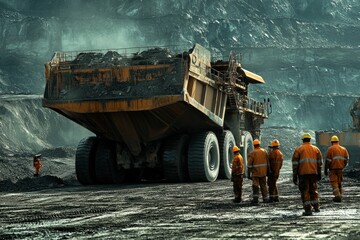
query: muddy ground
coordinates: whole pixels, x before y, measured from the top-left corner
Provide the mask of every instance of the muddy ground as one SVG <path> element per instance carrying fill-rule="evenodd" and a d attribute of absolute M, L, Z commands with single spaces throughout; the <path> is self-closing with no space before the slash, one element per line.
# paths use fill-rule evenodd
<path fill-rule="evenodd" d="M 23 178 L 19 175 L 17 180 L 4 179 L 6 174 L 2 173 L 0 204 L 0 239 L 169 239 L 214 239 L 231 238 L 266 239 L 360 239 L 360 182 L 355 178 L 345 178 L 344 203 L 333 203 L 330 186 L 327 179 L 322 180 L 319 187 L 321 198 L 321 212 L 309 217 L 303 217 L 299 190 L 291 183 L 290 160 L 285 162 L 278 185 L 282 196 L 279 203 L 262 204 L 253 207 L 250 203 L 251 180 L 244 181 L 244 201 L 239 204 L 232 203 L 232 188 L 230 180 L 219 180 L 213 183 L 191 183 L 173 184 L 162 182 L 144 182 L 137 184 L 110 186 L 81 186 L 76 182 L 71 151 L 63 151 L 61 156 L 58 149 L 47 153 L 51 158 L 44 158 L 43 175 L 39 178 L 32 177 L 32 168 L 28 166 L 29 172 Z M 25 168 L 18 173 L 25 174 Z M 27 159 L 23 156 L 22 163 Z M 359 176 L 353 173 L 352 177 Z M 4 164 L 4 158 L 0 162 Z"/>

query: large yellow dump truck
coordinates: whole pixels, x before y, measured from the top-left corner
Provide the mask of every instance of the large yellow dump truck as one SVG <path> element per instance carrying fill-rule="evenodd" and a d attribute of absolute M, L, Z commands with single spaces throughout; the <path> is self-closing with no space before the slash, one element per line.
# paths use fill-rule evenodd
<path fill-rule="evenodd" d="M 269 100 L 258 102 L 248 97 L 249 84 L 264 84 L 263 78 L 242 68 L 232 53 L 227 61 L 212 60 L 209 51 L 196 43 L 190 50 L 179 53 L 175 53 L 167 48 L 130 49 L 102 52 L 56 52 L 51 61 L 45 65 L 46 84 L 43 102 L 43 106 L 52 109 L 88 129 L 96 135 L 82 140 L 78 145 L 75 162 L 77 178 L 83 184 L 120 183 L 128 180 L 151 179 L 165 179 L 169 181 L 214 181 L 218 178 L 230 178 L 231 172 L 232 148 L 235 144 L 241 147 L 244 158 L 252 147 L 252 138 L 260 138 L 260 126 L 271 112 Z"/>
<path fill-rule="evenodd" d="M 327 149 L 331 146 L 331 137 L 334 135 L 338 136 L 340 145 L 346 147 L 349 153 L 349 165 L 348 170 L 356 169 L 360 169 L 360 98 L 353 103 L 352 109 L 351 107 L 350 112 L 353 122 L 353 126 L 347 129 L 341 131 L 337 130 L 322 130 L 316 131 L 316 142 L 319 148 L 322 152 L 325 161 Z"/>

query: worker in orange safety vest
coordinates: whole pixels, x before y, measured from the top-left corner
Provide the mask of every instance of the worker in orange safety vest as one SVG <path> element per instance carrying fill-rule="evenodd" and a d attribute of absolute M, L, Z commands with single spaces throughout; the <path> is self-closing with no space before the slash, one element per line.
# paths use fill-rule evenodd
<path fill-rule="evenodd" d="M 297 147 L 294 153 L 292 158 L 293 178 L 293 183 L 299 186 L 300 191 L 304 209 L 303 215 L 306 216 L 312 215 L 312 206 L 315 212 L 319 212 L 320 208 L 317 182 L 321 180 L 322 155 L 319 149 L 315 146 L 310 143 L 311 135 L 307 133 L 305 133 L 302 138 L 303 142 L 301 146 Z"/>
<path fill-rule="evenodd" d="M 283 155 L 281 151 L 279 150 L 280 142 L 276 139 L 271 142 L 271 146 L 272 150 L 269 153 L 269 158 L 270 172 L 268 178 L 268 184 L 270 199 L 269 197 L 269 202 L 279 202 L 279 198 L 277 185 L 277 181 L 279 177 L 280 171 L 282 167 L 283 161 Z"/>
<path fill-rule="evenodd" d="M 240 149 L 236 146 L 234 146 L 232 150 L 234 154 L 234 156 L 232 162 L 232 167 L 231 180 L 233 183 L 233 189 L 235 197 L 233 201 L 233 202 L 237 203 L 241 202 L 242 198 L 242 187 L 243 183 L 244 167 L 243 158 L 240 153 Z"/>
<path fill-rule="evenodd" d="M 252 182 L 253 198 L 251 202 L 253 204 L 259 204 L 259 187 L 261 190 L 262 197 L 264 202 L 268 202 L 268 193 L 266 183 L 266 177 L 270 171 L 269 164 L 268 154 L 266 150 L 260 147 L 260 142 L 257 138 L 253 141 L 254 149 L 248 156 L 247 164 L 248 166 L 248 177 Z"/>
<path fill-rule="evenodd" d="M 342 192 L 343 194 L 342 186 L 343 174 L 343 170 L 347 165 L 349 160 L 349 156 L 348 152 L 346 148 L 342 146 L 340 146 L 338 137 L 335 134 L 331 139 L 332 146 L 328 148 L 326 156 L 326 161 L 324 171 L 325 176 L 329 175 L 328 174 L 328 170 L 330 170 L 329 178 L 333 191 L 334 196 L 333 201 L 336 202 L 342 202 Z"/>
<path fill-rule="evenodd" d="M 41 157 L 41 154 L 36 154 L 38 155 L 34 155 L 33 158 L 33 165 L 35 169 L 35 174 L 33 175 L 37 177 L 38 175 L 39 177 L 41 166 L 42 168 L 42 162 L 40 161 Z"/>

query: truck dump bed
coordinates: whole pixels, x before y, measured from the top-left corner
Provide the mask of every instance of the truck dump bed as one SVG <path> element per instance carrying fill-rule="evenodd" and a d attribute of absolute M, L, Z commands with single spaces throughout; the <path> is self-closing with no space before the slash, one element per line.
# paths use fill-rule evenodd
<path fill-rule="evenodd" d="M 210 52 L 206 49 L 197 44 L 193 48 L 180 54 L 176 54 L 165 48 L 156 48 L 129 53 L 129 49 L 125 49 L 121 52 L 109 51 L 105 53 L 98 52 L 76 53 L 57 52 L 51 61 L 45 65 L 46 79 L 46 89 L 44 94 L 43 105 L 56 111 L 83 126 L 101 137 L 126 144 L 135 156 L 142 150 L 140 144 L 164 138 L 171 135 L 187 132 L 196 132 L 205 129 L 218 129 L 223 126 L 227 97 L 223 73 L 211 68 Z M 250 80 L 262 82 L 262 78 L 245 70 L 241 70 L 246 72 Z M 265 117 L 266 113 L 264 109 L 255 113 Z M 245 84 L 238 83 L 238 87 L 245 88 Z"/>

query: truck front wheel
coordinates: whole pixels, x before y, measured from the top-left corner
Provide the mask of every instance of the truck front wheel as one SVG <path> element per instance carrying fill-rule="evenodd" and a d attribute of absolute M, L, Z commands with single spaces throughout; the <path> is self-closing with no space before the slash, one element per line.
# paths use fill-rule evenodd
<path fill-rule="evenodd" d="M 193 181 L 205 181 L 212 182 L 216 180 L 219 174 L 220 162 L 219 146 L 218 141 L 216 136 L 213 132 L 209 131 L 210 132 L 205 132 L 194 135 L 190 141 L 189 145 L 188 158 L 188 166 L 190 179 Z"/>

